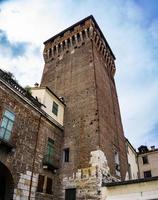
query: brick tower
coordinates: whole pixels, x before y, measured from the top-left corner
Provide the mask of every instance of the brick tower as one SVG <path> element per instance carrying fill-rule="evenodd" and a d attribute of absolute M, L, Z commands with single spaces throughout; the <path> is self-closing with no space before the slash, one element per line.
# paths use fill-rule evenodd
<path fill-rule="evenodd" d="M 60 97 L 64 98 L 66 103 L 64 127 L 65 128 L 63 149 L 69 149 L 69 162 L 62 163 L 62 173 L 68 176 L 72 176 L 73 172 L 90 166 L 91 152 L 99 150 L 105 154 L 111 175 L 119 179 L 125 179 L 127 168 L 127 163 L 125 141 L 121 120 L 120 112 L 114 79 L 115 69 L 115 57 L 93 16 L 89 16 L 56 35 L 45 42 L 44 55 L 45 65 L 41 82 L 41 86 L 47 86 Z"/>

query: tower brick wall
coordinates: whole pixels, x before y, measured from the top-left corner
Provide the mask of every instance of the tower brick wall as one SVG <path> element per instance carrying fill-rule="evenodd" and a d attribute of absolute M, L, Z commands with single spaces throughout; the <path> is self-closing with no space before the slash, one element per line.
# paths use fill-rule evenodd
<path fill-rule="evenodd" d="M 91 16 L 74 25 L 50 39 L 44 43 L 45 45 L 44 53 L 45 65 L 41 82 L 41 86 L 47 86 L 53 90 L 58 96 L 63 96 L 67 105 L 65 110 L 64 135 L 64 144 L 63 148 L 68 147 L 70 148 L 70 163 L 64 163 L 62 167 L 64 176 L 70 176 L 79 169 L 91 166 L 90 165 L 90 152 L 100 149 L 104 152 L 112 175 L 124 180 L 127 169 L 127 160 L 126 155 L 125 142 L 121 120 L 119 107 L 114 79 L 115 67 L 115 57 L 94 18 Z M 115 169 L 115 152 L 119 153 L 120 164 L 121 168 L 121 177 L 117 177 Z"/>

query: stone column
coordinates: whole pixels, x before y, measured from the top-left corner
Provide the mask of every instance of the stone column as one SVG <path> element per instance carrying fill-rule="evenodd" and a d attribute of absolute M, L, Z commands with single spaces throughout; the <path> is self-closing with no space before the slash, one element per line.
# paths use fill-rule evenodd
<path fill-rule="evenodd" d="M 96 37 L 97 37 L 96 42 L 96 44 L 98 44 L 99 38 L 98 34 Z"/>
<path fill-rule="evenodd" d="M 86 39 L 88 39 L 88 35 L 87 30 L 86 28 L 85 31 Z"/>
<path fill-rule="evenodd" d="M 81 42 L 83 42 L 83 36 L 81 31 L 80 34 Z"/>
<path fill-rule="evenodd" d="M 77 35 L 75 33 L 75 40 L 77 46 L 78 44 Z"/>
<path fill-rule="evenodd" d="M 73 46 L 72 41 L 72 37 L 70 37 L 70 47 L 72 47 Z"/>
<path fill-rule="evenodd" d="M 93 36 L 93 26 L 90 26 L 90 38 L 94 37 Z"/>
<path fill-rule="evenodd" d="M 65 49 L 67 49 L 68 48 L 67 39 L 65 41 Z"/>
<path fill-rule="evenodd" d="M 60 45 L 61 47 L 61 53 L 63 50 L 63 43 L 61 41 Z"/>
<path fill-rule="evenodd" d="M 102 43 L 101 40 L 99 42 L 98 49 L 99 51 Z"/>
<path fill-rule="evenodd" d="M 59 51 L 58 50 L 58 43 L 56 46 L 56 53 L 58 56 Z"/>

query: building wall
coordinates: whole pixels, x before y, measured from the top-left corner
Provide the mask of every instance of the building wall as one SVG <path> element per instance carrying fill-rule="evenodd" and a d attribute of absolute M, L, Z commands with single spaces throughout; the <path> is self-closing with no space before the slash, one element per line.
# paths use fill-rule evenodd
<path fill-rule="evenodd" d="M 137 152 L 133 150 L 133 149 L 129 143 L 127 143 L 127 150 L 128 164 L 130 165 L 129 170 L 129 177 L 127 178 L 132 179 L 137 179 L 138 177 L 138 173 L 139 175 L 138 170 L 138 165 L 137 156 Z"/>
<path fill-rule="evenodd" d="M 106 63 L 95 42 L 94 41 L 92 42 L 93 54 L 94 58 L 93 62 L 95 70 L 96 82 L 96 90 L 98 108 L 99 124 L 99 137 L 100 147 L 106 155 L 109 167 L 110 167 L 111 174 L 115 175 L 116 177 L 115 158 L 115 152 L 118 152 L 119 156 L 119 161 L 121 169 L 121 175 L 122 179 L 126 179 L 125 178 L 127 170 L 127 161 L 125 141 L 121 119 L 120 114 L 119 104 L 118 101 L 114 78 L 110 71 L 109 72 L 109 67 L 110 67 L 108 62 Z M 114 64 L 114 60 L 111 55 L 110 59 L 113 64 Z"/>
<path fill-rule="evenodd" d="M 158 150 L 154 151 L 150 151 L 146 153 L 142 154 L 138 154 L 138 160 L 140 175 L 141 178 L 144 178 L 144 171 L 151 171 L 152 177 L 157 176 L 158 176 Z M 143 164 L 142 156 L 143 158 L 143 156 L 147 156 L 148 158 L 148 162 L 147 164 Z"/>
<path fill-rule="evenodd" d="M 64 119 L 65 119 L 64 128 L 64 144 L 63 148 L 70 147 L 70 163 L 63 163 L 63 167 L 64 173 L 68 175 L 72 175 L 73 171 L 83 167 L 88 167 L 90 158 L 90 152 L 98 147 L 98 120 L 97 111 L 96 94 L 94 75 L 94 70 L 93 66 L 90 62 L 92 52 L 91 45 L 90 41 L 79 48 L 74 49 L 70 52 L 64 55 L 63 59 L 55 59 L 45 64 L 44 72 L 41 84 L 43 86 L 47 86 L 59 96 L 64 96 L 66 104 L 65 114 Z"/>
<path fill-rule="evenodd" d="M 45 65 L 41 82 L 41 86 L 47 86 L 59 96 L 64 96 L 66 101 L 65 120 L 64 126 L 65 128 L 64 147 L 70 147 L 70 163 L 63 164 L 64 174 L 71 175 L 75 170 L 87 167 L 89 166 L 90 154 L 92 150 L 102 149 L 106 155 L 109 166 L 112 174 L 116 175 L 115 171 L 114 152 L 118 150 L 120 161 L 122 177 L 124 180 L 127 169 L 127 159 L 125 149 L 125 143 L 119 110 L 118 102 L 113 77 L 112 66 L 103 58 L 101 58 L 103 53 L 92 48 L 92 41 L 87 38 L 82 43 L 82 37 L 80 38 L 80 42 L 77 42 L 67 49 L 55 56 L 49 57 L 47 54 L 53 46 L 63 40 L 71 34 L 71 38 L 73 34 L 72 27 L 71 30 L 63 34 L 65 36 L 60 36 L 54 39 L 54 45 L 52 41 L 46 42 L 44 51 Z M 82 27 L 83 21 L 81 25 L 74 27 L 74 34 L 77 34 Z M 108 56 L 109 63 L 114 62 L 108 49 Z M 85 22 L 85 26 L 90 26 L 90 20 Z M 105 62 L 107 66 L 108 70 L 107 72 L 105 68 Z"/>
<path fill-rule="evenodd" d="M 103 187 L 102 190 L 102 200 L 137 200 L 135 199 L 144 200 L 157 200 L 158 196 L 158 180 L 154 180 L 156 181 L 153 181 L 141 183 L 132 184 L 109 187 Z"/>
<path fill-rule="evenodd" d="M 39 101 L 43 104 L 45 105 L 41 107 L 45 112 L 59 123 L 62 125 L 63 125 L 64 109 L 64 105 L 53 95 L 45 88 L 41 89 L 43 88 L 33 88 L 31 89 L 32 95 L 32 96 L 37 97 L 38 97 Z M 53 101 L 58 104 L 58 113 L 56 116 L 52 111 Z"/>
<path fill-rule="evenodd" d="M 10 110 L 15 113 L 15 120 L 11 136 L 11 140 L 9 142 L 15 146 L 12 151 L 8 152 L 1 147 L 0 148 L 0 162 L 7 167 L 11 174 L 13 178 L 14 184 L 14 199 L 28 199 L 31 180 L 32 176 L 32 187 L 31 196 L 33 200 L 35 198 L 38 180 L 39 173 L 50 177 L 54 180 L 53 183 L 54 192 L 51 198 L 54 196 L 54 199 L 59 199 L 56 197 L 59 186 L 59 177 L 58 172 L 55 174 L 48 170 L 43 169 L 42 161 L 44 156 L 47 144 L 48 136 L 54 140 L 55 148 L 55 153 L 58 159 L 61 157 L 61 153 L 62 137 L 63 137 L 62 130 L 49 121 L 43 117 L 40 120 L 40 115 L 38 111 L 37 111 L 24 100 L 19 97 L 15 92 L 6 86 L 0 81 L 0 120 L 2 120 L 2 114 L 6 108 Z M 45 200 L 51 195 L 43 195 Z M 35 151 L 36 143 L 37 139 L 37 148 Z M 32 166 L 34 162 L 34 167 Z"/>

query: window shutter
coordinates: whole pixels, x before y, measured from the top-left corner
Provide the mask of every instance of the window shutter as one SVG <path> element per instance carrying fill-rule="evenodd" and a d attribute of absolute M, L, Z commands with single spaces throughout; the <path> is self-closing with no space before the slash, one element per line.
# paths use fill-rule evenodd
<path fill-rule="evenodd" d="M 47 180 L 46 193 L 48 194 L 52 194 L 52 179 L 48 177 L 47 176 Z"/>
<path fill-rule="evenodd" d="M 43 175 L 39 175 L 38 180 L 37 192 L 43 192 L 44 178 L 44 176 Z"/>

